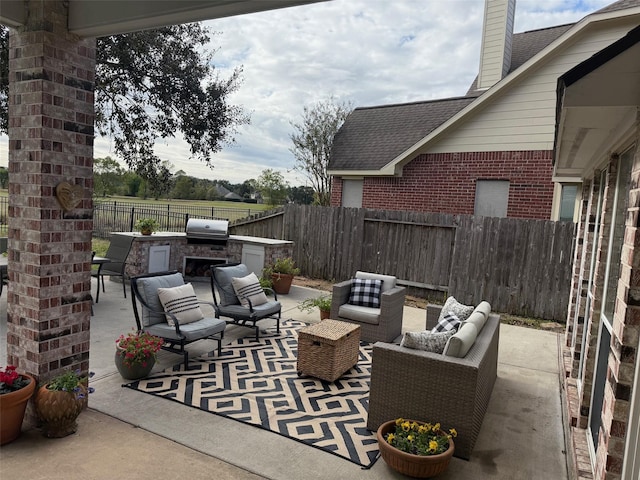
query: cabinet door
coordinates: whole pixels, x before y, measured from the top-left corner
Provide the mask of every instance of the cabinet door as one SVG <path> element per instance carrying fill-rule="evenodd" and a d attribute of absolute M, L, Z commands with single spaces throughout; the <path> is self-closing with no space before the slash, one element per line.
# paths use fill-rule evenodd
<path fill-rule="evenodd" d="M 170 245 L 165 245 L 161 246 L 151 246 L 149 249 L 149 258 L 148 273 L 152 273 L 165 271 L 169 270 L 170 249 Z"/>
<path fill-rule="evenodd" d="M 261 278 L 264 265 L 265 253 L 264 246 L 245 244 L 242 249 L 242 263 L 246 265 L 249 271 L 255 273 L 258 278 Z"/>

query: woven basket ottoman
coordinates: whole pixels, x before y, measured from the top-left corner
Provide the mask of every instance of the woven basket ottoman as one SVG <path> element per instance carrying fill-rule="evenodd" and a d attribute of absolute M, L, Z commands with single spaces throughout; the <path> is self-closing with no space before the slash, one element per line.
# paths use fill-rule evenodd
<path fill-rule="evenodd" d="M 326 381 L 333 382 L 350 369 L 357 364 L 359 356 L 360 326 L 352 323 L 327 319 L 318 323 L 302 328 L 298 332 L 297 370 L 299 375 L 309 375 Z"/>

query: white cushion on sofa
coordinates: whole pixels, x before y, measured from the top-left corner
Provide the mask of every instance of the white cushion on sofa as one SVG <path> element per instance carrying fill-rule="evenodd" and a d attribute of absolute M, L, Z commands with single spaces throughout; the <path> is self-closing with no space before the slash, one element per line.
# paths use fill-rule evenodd
<path fill-rule="evenodd" d="M 378 324 L 381 310 L 378 308 L 365 307 L 348 304 L 344 304 L 339 307 L 339 311 L 338 313 L 339 317 L 370 324 Z"/>
<path fill-rule="evenodd" d="M 491 305 L 486 301 L 482 301 L 474 310 L 474 312 L 478 312 L 483 314 L 486 320 L 491 311 Z"/>
<path fill-rule="evenodd" d="M 487 317 L 483 314 L 484 313 L 474 311 L 471 315 L 463 324 L 468 323 L 474 324 L 475 325 L 478 332 L 479 333 L 482 329 L 486 322 Z"/>
<path fill-rule="evenodd" d="M 456 334 L 455 334 L 448 340 L 442 355 L 460 358 L 464 358 L 473 345 L 477 337 L 478 331 L 474 324 L 465 322 L 462 325 Z"/>

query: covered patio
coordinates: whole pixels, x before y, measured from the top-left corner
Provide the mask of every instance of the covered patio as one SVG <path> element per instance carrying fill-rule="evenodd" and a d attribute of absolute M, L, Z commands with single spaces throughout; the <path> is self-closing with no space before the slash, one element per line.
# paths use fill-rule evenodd
<path fill-rule="evenodd" d="M 181 476 L 186 472 L 193 478 L 253 479 L 261 478 L 278 479 L 407 478 L 391 470 L 380 458 L 369 471 L 336 456 L 262 429 L 121 386 L 126 381 L 118 374 L 113 360 L 115 338 L 135 326 L 130 301 L 124 301 L 118 284 L 108 282 L 106 294 L 102 295 L 91 319 L 91 370 L 96 373 L 91 382 L 96 391 L 90 396 L 89 409 L 80 415 L 78 433 L 62 439 L 46 439 L 36 427 L 26 430 L 18 440 L 2 447 L 2 477 L 19 478 L 28 464 L 30 478 L 70 479 L 119 477 L 142 478 Z M 500 336 L 498 376 L 476 446 L 469 461 L 453 458 L 447 472 L 438 478 L 568 479 L 561 403 L 560 352 L 563 339 L 561 334 L 502 324 Z M 298 302 L 322 292 L 294 285 L 289 295 L 278 296 L 283 304 L 283 319 L 317 322 L 318 312 L 308 314 L 297 309 Z M 403 331 L 425 329 L 425 309 L 404 307 Z M 161 351 L 153 373 L 181 362 L 181 356 Z M 247 329 L 229 326 L 225 334 L 225 345 L 238 337 L 251 336 Z M 214 349 L 214 343 L 204 341 L 190 347 L 193 356 Z M 212 297 L 207 283 L 194 283 L 198 296 L 205 300 Z M 4 315 L 7 300 L 0 296 L 0 315 Z M 3 340 L 0 346 L 0 355 L 5 355 L 7 343 Z M 2 322 L 0 332 L 5 339 L 5 326 Z"/>

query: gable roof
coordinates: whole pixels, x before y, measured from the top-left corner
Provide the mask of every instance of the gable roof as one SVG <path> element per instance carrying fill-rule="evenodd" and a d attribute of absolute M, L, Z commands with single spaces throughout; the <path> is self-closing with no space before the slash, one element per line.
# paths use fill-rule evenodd
<path fill-rule="evenodd" d="M 328 169 L 380 169 L 399 153 L 407 149 L 465 107 L 475 100 L 475 96 L 469 96 L 430 101 L 360 108 L 356 108 L 348 117 L 334 138 L 332 154 Z"/>
<path fill-rule="evenodd" d="M 576 23 L 541 29 L 515 34 L 510 72 L 494 86 L 482 92 L 475 89 L 475 80 L 467 96 L 440 100 L 364 108 L 358 108 L 349 116 L 334 138 L 332 154 L 327 170 L 330 175 L 397 175 L 401 170 L 402 165 L 412 160 L 426 145 L 457 124 L 467 115 L 489 102 L 504 88 L 519 79 L 548 55 L 594 22 L 618 17 L 617 11 L 633 8 L 637 11 L 628 14 L 637 14 L 640 0 L 621 0 L 588 15 Z M 447 112 L 437 109 L 449 101 L 458 101 L 459 110 L 452 109 Z M 402 110 L 419 111 L 421 118 L 429 125 L 423 125 L 412 115 Z M 363 114 L 363 110 L 370 110 L 370 114 Z M 396 134 L 403 138 L 395 139 Z M 368 143 L 374 141 L 375 147 Z M 404 124 L 400 119 L 405 118 Z"/>

